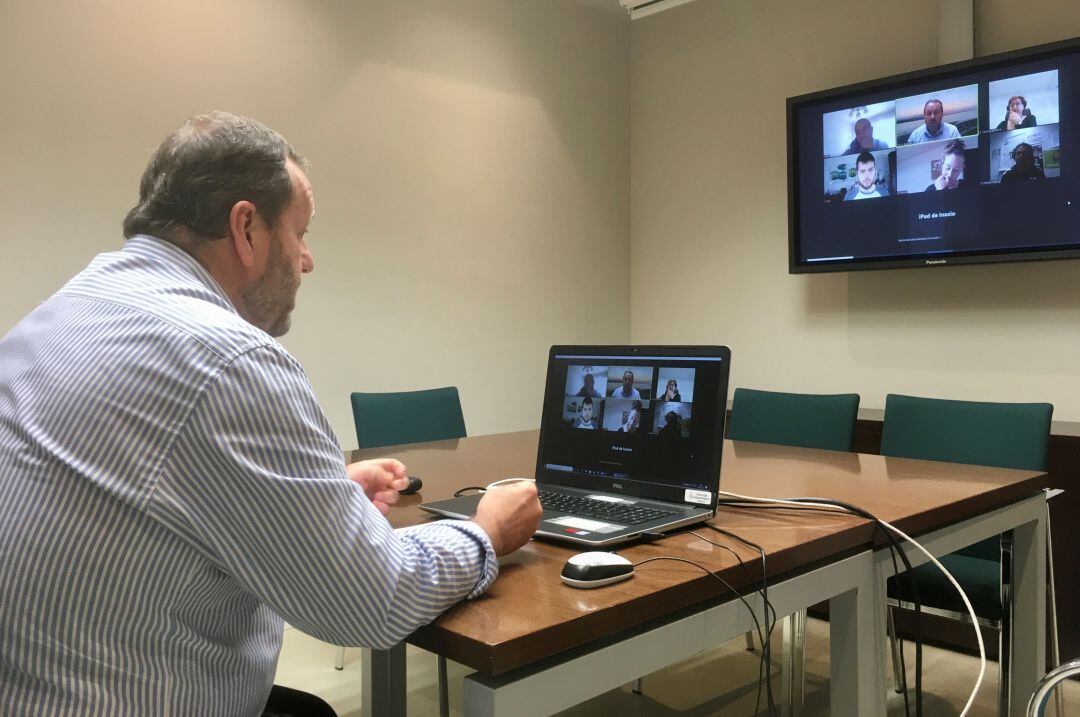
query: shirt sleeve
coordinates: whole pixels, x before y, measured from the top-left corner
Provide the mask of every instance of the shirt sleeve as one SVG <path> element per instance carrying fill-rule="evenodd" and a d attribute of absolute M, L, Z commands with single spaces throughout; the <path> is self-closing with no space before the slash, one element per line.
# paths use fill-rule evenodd
<path fill-rule="evenodd" d="M 251 350 L 229 363 L 206 389 L 179 433 L 157 483 L 150 507 L 156 517 L 291 624 L 320 639 L 339 644 L 386 649 L 464 598 L 480 596 L 496 578 L 499 567 L 489 538 L 479 525 L 463 521 L 439 521 L 396 531 L 347 475 L 342 452 L 299 364 L 280 347 L 266 346 Z"/>

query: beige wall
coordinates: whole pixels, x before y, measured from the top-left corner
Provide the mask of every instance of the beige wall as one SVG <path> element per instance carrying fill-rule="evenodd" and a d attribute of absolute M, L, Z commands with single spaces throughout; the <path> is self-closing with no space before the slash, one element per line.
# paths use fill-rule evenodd
<path fill-rule="evenodd" d="M 0 305 L 2 333 L 98 253 L 120 246 L 119 220 L 134 201 L 137 179 L 153 146 L 187 114 L 216 106 L 250 114 L 281 130 L 312 160 L 318 210 L 311 237 L 318 267 L 304 285 L 288 346 L 303 362 L 344 446 L 354 445 L 347 392 L 455 384 L 461 387 L 468 429 L 475 434 L 537 425 L 545 350 L 552 342 L 726 342 L 735 349 L 734 384 L 809 391 L 860 391 L 867 407 L 880 407 L 888 390 L 965 398 L 1054 401 L 1059 419 L 1080 420 L 1080 262 L 1062 262 L 813 276 L 787 276 L 783 101 L 788 96 L 931 65 L 937 61 L 936 0 L 917 0 L 902 14 L 862 0 L 824 2 L 702 0 L 632 23 L 614 5 L 570 0 L 383 0 L 360 3 L 196 0 L 187 4 L 118 2 L 4 3 L 0 7 L 0 120 L 7 170 L 0 181 L 0 234 L 6 267 Z M 980 52 L 1001 51 L 1080 34 L 1080 16 L 1071 0 L 1028 4 L 1020 23 L 1014 3 L 980 0 L 976 44 Z M 873 43 L 841 41 L 852 28 L 869 28 Z"/>
<path fill-rule="evenodd" d="M 733 385 L 808 392 L 858 391 L 866 408 L 882 408 L 886 392 L 981 400 L 1044 400 L 1054 402 L 1056 419 L 1080 421 L 1080 262 L 1073 261 L 802 276 L 787 275 L 785 97 L 930 66 L 938 61 L 937 0 L 915 0 L 896 13 L 896 5 L 859 0 L 734 2 L 702 0 L 633 23 L 631 33 L 632 280 L 631 335 L 634 342 L 724 342 L 733 348 Z M 975 42 L 980 52 L 998 52 L 1080 34 L 1080 15 L 1072 2 L 1016 4 L 981 0 Z"/>
<path fill-rule="evenodd" d="M 153 147 L 189 113 L 217 107 L 253 116 L 283 132 L 311 161 L 318 210 L 310 239 L 317 267 L 302 287 L 292 331 L 283 341 L 304 365 L 344 447 L 355 445 L 347 394 L 353 390 L 400 390 L 451 384 L 459 385 L 470 434 L 538 426 L 547 346 L 556 342 L 620 342 L 629 339 L 629 292 L 629 23 L 624 14 L 569 0 L 381 0 L 377 2 L 195 1 L 183 3 L 137 2 L 3 3 L 0 7 L 0 123 L 6 170 L 0 184 L 0 230 L 6 267 L 0 305 L 1 334 L 99 252 L 121 246 L 120 219 L 135 200 L 138 178 Z"/>

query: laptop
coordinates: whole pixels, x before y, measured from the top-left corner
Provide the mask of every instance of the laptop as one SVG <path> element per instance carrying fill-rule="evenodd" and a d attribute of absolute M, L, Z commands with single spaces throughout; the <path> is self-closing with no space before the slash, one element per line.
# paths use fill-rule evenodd
<path fill-rule="evenodd" d="M 626 542 L 644 535 L 656 535 L 709 520 L 715 513 L 718 497 L 731 350 L 721 346 L 554 346 L 550 350 L 535 477 L 544 513 L 535 536 L 596 547 Z M 421 509 L 447 517 L 467 519 L 474 515 L 480 494 L 423 504 Z"/>

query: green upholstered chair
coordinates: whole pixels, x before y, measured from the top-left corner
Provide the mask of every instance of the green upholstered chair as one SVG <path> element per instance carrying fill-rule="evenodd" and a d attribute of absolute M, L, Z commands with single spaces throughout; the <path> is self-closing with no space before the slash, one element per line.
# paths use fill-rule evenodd
<path fill-rule="evenodd" d="M 727 430 L 727 439 L 833 450 L 850 451 L 860 398 L 858 394 L 820 395 L 785 393 L 739 388 L 734 391 L 731 415 Z"/>
<path fill-rule="evenodd" d="M 934 399 L 891 394 L 887 396 L 880 453 L 881 455 L 1030 470 L 1045 470 L 1053 405 L 1046 403 L 992 403 Z M 983 541 L 940 559 L 964 588 L 981 624 L 1001 630 L 1008 608 L 1008 591 L 1001 588 L 1008 579 L 1007 571 L 1002 571 L 1002 551 L 1010 549 L 1011 534 Z M 926 612 L 971 622 L 958 593 L 936 567 L 925 563 L 915 569 L 920 600 Z M 891 627 L 893 605 L 913 606 L 907 581 L 891 578 L 888 585 Z M 1008 646 L 1000 643 L 999 664 L 1001 672 L 999 699 L 1005 699 L 1010 656 Z M 1056 631 L 1056 611 L 1051 607 L 1052 628 Z M 894 671 L 898 692 L 900 680 L 894 659 Z M 896 652 L 894 630 L 890 630 L 895 656 Z"/>
<path fill-rule="evenodd" d="M 351 401 L 358 445 L 360 449 L 465 437 L 466 431 L 457 387 L 446 387 L 418 391 L 383 393 L 351 393 Z"/>
<path fill-rule="evenodd" d="M 381 393 L 351 393 L 351 400 L 358 447 L 362 449 L 465 437 L 467 435 L 457 387 L 445 387 L 416 391 Z M 437 661 L 440 715 L 448 714 L 446 660 L 440 655 Z M 344 664 L 344 647 L 338 649 L 335 667 L 340 670 Z"/>
<path fill-rule="evenodd" d="M 860 398 L 858 394 L 819 395 L 787 393 L 738 388 L 734 392 L 731 416 L 728 424 L 726 438 L 736 440 L 850 452 Z M 806 618 L 806 611 L 802 610 L 785 618 L 783 626 L 784 648 L 782 660 L 783 698 L 790 712 L 797 714 L 801 709 L 803 693 L 803 676 Z M 754 649 L 753 634 L 748 632 L 745 639 L 748 651 Z"/>

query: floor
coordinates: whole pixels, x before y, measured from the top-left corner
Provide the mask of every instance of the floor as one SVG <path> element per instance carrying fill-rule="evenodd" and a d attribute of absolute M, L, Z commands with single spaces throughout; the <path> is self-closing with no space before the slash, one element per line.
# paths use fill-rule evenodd
<path fill-rule="evenodd" d="M 695 658 L 645 677 L 640 697 L 625 686 L 561 713 L 565 717 L 586 717 L 616 715 L 631 717 L 720 717 L 768 714 L 763 701 L 757 714 L 754 709 L 757 687 L 758 655 L 747 651 L 741 637 Z M 345 670 L 337 671 L 333 667 L 335 648 L 289 627 L 285 634 L 276 682 L 315 693 L 332 704 L 341 717 L 360 717 L 360 650 L 347 649 Z M 924 650 L 924 716 L 939 717 L 959 715 L 978 674 L 978 659 L 927 646 Z M 810 618 L 807 629 L 806 662 L 806 716 L 828 715 L 828 623 Z M 418 717 L 438 715 L 434 655 L 409 647 L 407 653 L 408 715 Z M 997 664 L 988 662 L 985 678 L 969 717 L 990 717 L 996 714 Z M 471 670 L 455 663 L 449 664 L 451 715 L 462 715 L 461 678 Z M 1071 682 L 1065 686 L 1065 716 L 1080 709 L 1080 684 Z M 902 697 L 890 691 L 888 701 L 890 717 L 905 715 Z M 774 694 L 779 701 L 779 667 L 774 665 Z M 914 648 L 908 644 L 907 665 L 913 665 Z M 782 648 L 774 637 L 774 656 Z M 1046 714 L 1054 715 L 1053 701 Z"/>

